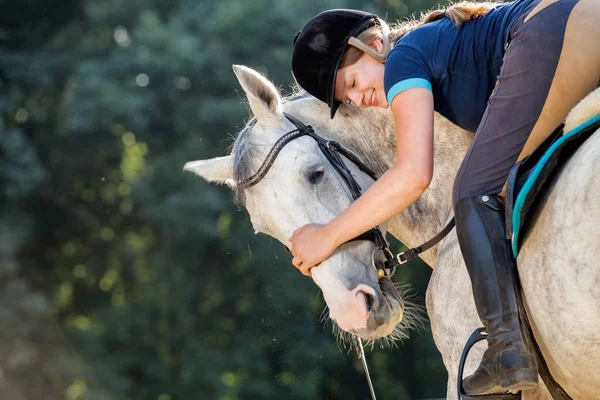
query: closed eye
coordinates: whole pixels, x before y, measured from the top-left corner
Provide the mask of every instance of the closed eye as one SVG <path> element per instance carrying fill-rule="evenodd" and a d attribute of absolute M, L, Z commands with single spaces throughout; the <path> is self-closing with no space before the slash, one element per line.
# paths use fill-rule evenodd
<path fill-rule="evenodd" d="M 350 87 L 353 88 L 355 87 L 356 83 L 356 78 L 354 77 L 353 76 L 352 81 Z M 348 100 L 347 98 L 346 103 L 350 105 L 352 104 L 352 101 L 349 99 Z"/>

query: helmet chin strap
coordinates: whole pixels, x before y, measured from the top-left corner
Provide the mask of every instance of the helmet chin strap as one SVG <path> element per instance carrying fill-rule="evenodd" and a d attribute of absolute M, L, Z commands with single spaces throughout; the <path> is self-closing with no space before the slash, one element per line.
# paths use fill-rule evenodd
<path fill-rule="evenodd" d="M 381 29 L 383 36 L 382 40 L 383 44 L 383 48 L 381 54 L 374 49 L 357 38 L 352 36 L 348 39 L 348 44 L 359 49 L 367 54 L 379 62 L 384 63 L 391 49 L 391 46 L 389 36 L 389 28 L 385 22 L 378 19 L 379 25 Z"/>

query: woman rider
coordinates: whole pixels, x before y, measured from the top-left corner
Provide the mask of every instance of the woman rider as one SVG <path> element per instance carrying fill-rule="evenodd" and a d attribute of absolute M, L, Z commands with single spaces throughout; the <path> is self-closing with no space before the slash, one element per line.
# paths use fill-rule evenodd
<path fill-rule="evenodd" d="M 452 198 L 460 247 L 470 276 L 478 313 L 488 333 L 488 347 L 477 370 L 462 381 L 467 394 L 485 394 L 534 388 L 538 380 L 536 359 L 520 326 L 514 294 L 515 283 L 511 265 L 512 260 L 505 234 L 503 205 L 500 195 L 509 171 L 516 161 L 527 155 L 564 120 L 568 111 L 599 84 L 600 76 L 600 47 L 592 37 L 600 38 L 600 2 L 596 0 L 518 0 L 507 4 L 465 2 L 432 12 L 420 21 L 402 25 L 389 32 L 386 24 L 375 15 L 353 10 L 328 10 L 314 17 L 295 37 L 292 67 L 297 82 L 309 93 L 329 105 L 332 119 L 343 101 L 358 107 L 391 107 L 396 123 L 397 152 L 395 164 L 350 207 L 326 225 L 308 225 L 296 230 L 291 239 L 294 265 L 308 276 L 311 268 L 330 256 L 338 246 L 401 212 L 419 197 L 429 184 L 433 173 L 433 119 L 435 110 L 463 129 L 474 133 L 474 138 L 455 179 Z"/>

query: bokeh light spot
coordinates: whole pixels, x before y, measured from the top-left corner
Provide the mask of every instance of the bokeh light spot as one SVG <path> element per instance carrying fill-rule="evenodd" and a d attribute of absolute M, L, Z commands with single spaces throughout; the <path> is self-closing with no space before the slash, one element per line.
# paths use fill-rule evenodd
<path fill-rule="evenodd" d="M 16 113 L 15 115 L 15 119 L 19 122 L 22 123 L 27 121 L 28 117 L 29 114 L 27 109 L 23 108 L 19 108 Z"/>
<path fill-rule="evenodd" d="M 114 31 L 114 38 L 118 45 L 122 47 L 127 47 L 130 43 L 131 40 L 127 31 L 123 26 L 118 26 Z"/>
<path fill-rule="evenodd" d="M 114 237 L 114 233 L 112 229 L 107 227 L 105 228 L 103 228 L 100 232 L 100 238 L 105 241 L 111 241 Z"/>
<path fill-rule="evenodd" d="M 84 398 L 87 391 L 87 386 L 85 381 L 81 378 L 77 378 L 66 390 L 66 396 L 68 400 L 78 400 Z"/>
<path fill-rule="evenodd" d="M 149 84 L 150 80 L 149 76 L 147 74 L 141 73 L 136 76 L 136 84 L 141 87 L 145 87 Z"/>
<path fill-rule="evenodd" d="M 177 76 L 174 80 L 174 86 L 179 89 L 182 90 L 188 90 L 191 86 L 191 82 L 189 78 L 184 76 Z"/>
<path fill-rule="evenodd" d="M 81 264 L 77 264 L 73 269 L 73 275 L 77 278 L 82 278 L 86 276 L 88 274 L 87 273 L 85 265 Z"/>

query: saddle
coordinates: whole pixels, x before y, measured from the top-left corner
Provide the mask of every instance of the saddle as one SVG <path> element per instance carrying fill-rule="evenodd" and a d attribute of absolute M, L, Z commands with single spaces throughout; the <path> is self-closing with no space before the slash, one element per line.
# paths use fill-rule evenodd
<path fill-rule="evenodd" d="M 528 229 L 528 218 L 539 200 L 548 190 L 551 180 L 570 157 L 581 145 L 588 138 L 600 127 L 600 113 L 568 132 L 563 132 L 564 124 L 562 124 L 531 154 L 516 164 L 509 173 L 507 180 L 507 187 L 505 201 L 505 210 L 507 239 L 511 241 L 513 256 L 517 258 L 520 244 Z"/>

